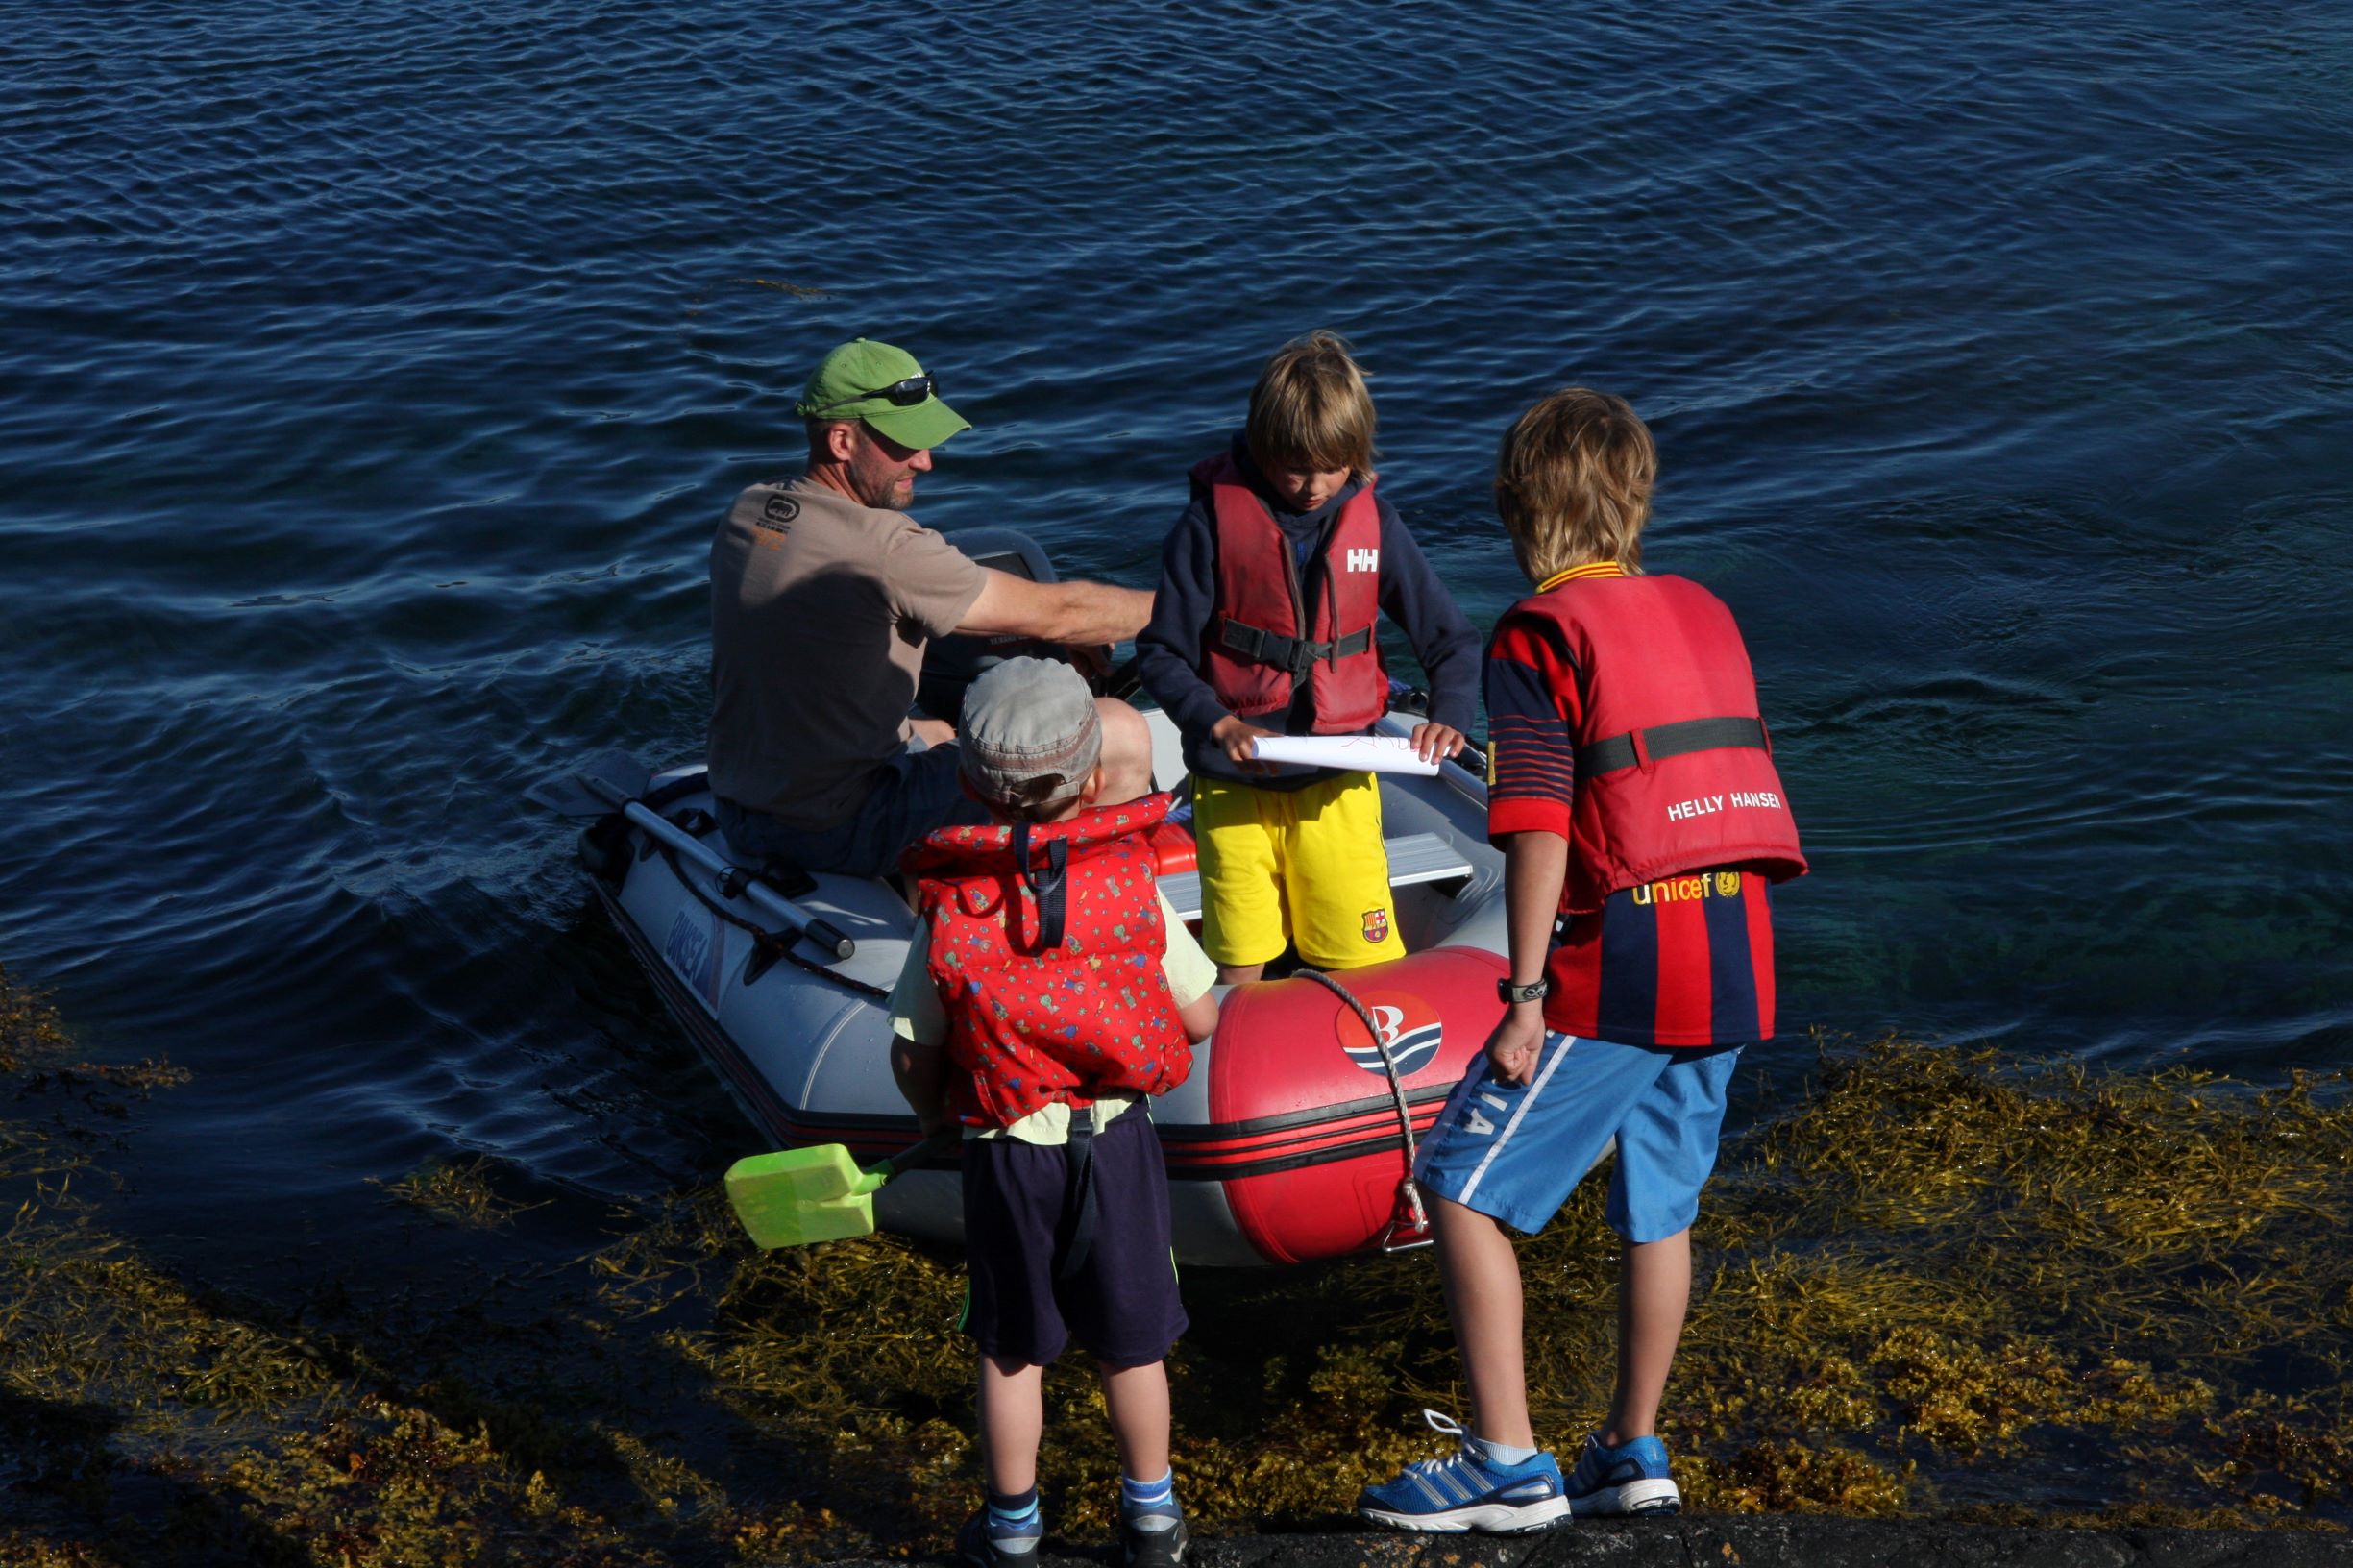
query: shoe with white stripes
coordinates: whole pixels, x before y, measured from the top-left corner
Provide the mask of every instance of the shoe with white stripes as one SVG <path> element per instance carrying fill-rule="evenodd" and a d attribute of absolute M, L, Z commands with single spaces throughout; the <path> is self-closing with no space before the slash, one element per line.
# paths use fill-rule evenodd
<path fill-rule="evenodd" d="M 1672 1477 L 1668 1453 L 1656 1436 L 1636 1436 L 1613 1448 L 1601 1443 L 1598 1434 L 1588 1434 L 1568 1487 L 1571 1506 L 1576 1514 L 1670 1514 L 1679 1512 L 1679 1491 Z"/>
<path fill-rule="evenodd" d="M 1457 1453 L 1442 1459 L 1415 1462 L 1391 1481 L 1362 1490 L 1357 1511 L 1371 1522 L 1402 1530 L 1437 1532 L 1521 1533 L 1548 1529 L 1565 1521 L 1571 1514 L 1561 1473 L 1554 1456 L 1543 1451 L 1517 1464 L 1506 1465 L 1491 1460 L 1457 1422 L 1433 1411 L 1424 1411 L 1433 1429 L 1463 1439 Z"/>

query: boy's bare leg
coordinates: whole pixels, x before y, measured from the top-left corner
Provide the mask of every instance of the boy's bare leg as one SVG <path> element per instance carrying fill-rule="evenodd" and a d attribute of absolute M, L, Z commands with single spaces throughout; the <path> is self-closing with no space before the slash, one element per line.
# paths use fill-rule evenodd
<path fill-rule="evenodd" d="M 979 1362 L 979 1411 L 986 1482 L 990 1490 L 1003 1497 L 1026 1493 L 1036 1482 L 1037 1458 L 1042 1432 L 1042 1366 L 983 1355 Z"/>
<path fill-rule="evenodd" d="M 1261 963 L 1246 965 L 1218 965 L 1219 983 L 1234 985 L 1254 981 L 1262 977 L 1266 964 Z"/>
<path fill-rule="evenodd" d="M 1116 698 L 1097 698 L 1096 704 L 1101 723 L 1102 744 L 1098 763 L 1105 773 L 1097 803 L 1105 806 L 1137 799 L 1152 792 L 1154 785 L 1150 733 L 1147 720 L 1129 704 Z"/>
<path fill-rule="evenodd" d="M 1140 1482 L 1153 1481 L 1170 1472 L 1170 1401 L 1165 1360 L 1119 1369 L 1099 1365 L 1107 1410 L 1125 1475 Z"/>
<path fill-rule="evenodd" d="M 1528 1411 L 1524 1368 L 1522 1284 L 1513 1245 L 1497 1220 L 1447 1199 L 1433 1196 L 1428 1203 L 1448 1309 L 1471 1393 L 1470 1433 L 1485 1440 L 1512 1447 L 1536 1447 Z"/>
<path fill-rule="evenodd" d="M 1628 1243 L 1622 1268 L 1619 1301 L 1618 1371 L 1613 1402 L 1601 1441 L 1613 1447 L 1634 1437 L 1654 1434 L 1657 1412 L 1685 1319 L 1691 1286 L 1691 1257 L 1688 1228 L 1671 1237 L 1649 1243 Z"/>

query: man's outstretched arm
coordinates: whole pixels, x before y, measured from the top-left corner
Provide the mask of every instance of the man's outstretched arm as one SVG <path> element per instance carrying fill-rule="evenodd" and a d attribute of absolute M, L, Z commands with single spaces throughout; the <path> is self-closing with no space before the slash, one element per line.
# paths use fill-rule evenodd
<path fill-rule="evenodd" d="M 1151 617 L 1152 594 L 1092 581 L 1039 583 L 1000 571 L 984 568 L 984 586 L 955 629 L 962 634 L 1019 634 L 1060 644 L 1092 645 L 1107 644 L 1134 637 Z"/>

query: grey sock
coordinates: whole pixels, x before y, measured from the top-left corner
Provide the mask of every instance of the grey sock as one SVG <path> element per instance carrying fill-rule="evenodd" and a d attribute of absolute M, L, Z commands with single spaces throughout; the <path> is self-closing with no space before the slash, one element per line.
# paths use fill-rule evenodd
<path fill-rule="evenodd" d="M 1533 1458 L 1540 1451 L 1534 1448 L 1513 1446 L 1473 1436 L 1466 1440 L 1483 1458 L 1498 1465 L 1511 1467 L 1523 1464 Z"/>

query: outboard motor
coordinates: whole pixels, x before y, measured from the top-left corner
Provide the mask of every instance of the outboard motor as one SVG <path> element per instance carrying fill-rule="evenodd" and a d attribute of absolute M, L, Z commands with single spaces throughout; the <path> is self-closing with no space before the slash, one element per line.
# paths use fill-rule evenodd
<path fill-rule="evenodd" d="M 1022 656 L 1060 657 L 1059 648 L 1017 633 L 992 636 L 955 635 L 933 640 L 926 649 L 916 702 L 921 714 L 956 723 L 966 689 L 982 672 L 1004 659 Z M 1047 584 L 1059 580 L 1042 549 L 1026 535 L 1004 527 L 962 529 L 948 537 L 960 551 L 979 565 Z"/>

